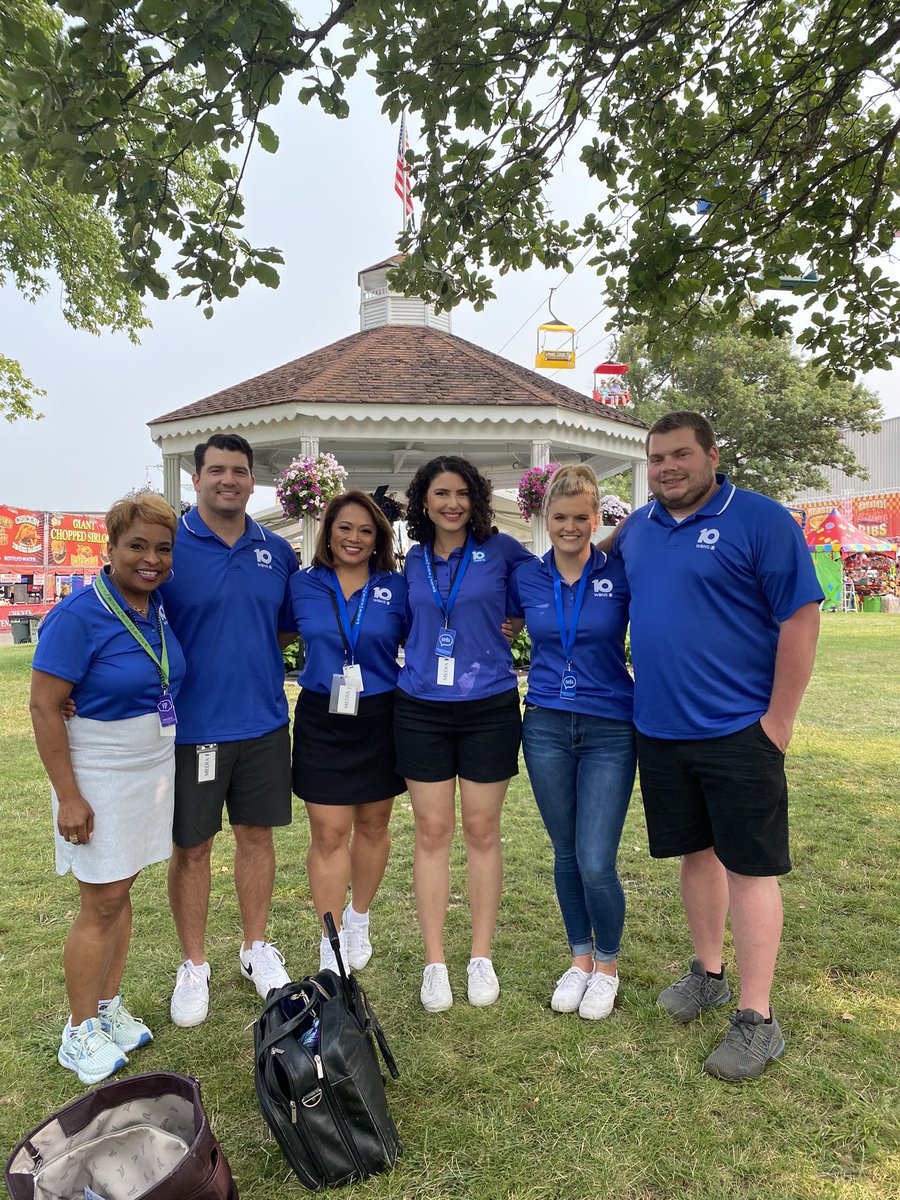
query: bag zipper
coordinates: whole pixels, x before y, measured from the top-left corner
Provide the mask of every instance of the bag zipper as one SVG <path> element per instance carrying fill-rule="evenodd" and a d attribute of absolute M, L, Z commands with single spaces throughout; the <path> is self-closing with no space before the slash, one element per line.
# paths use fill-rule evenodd
<path fill-rule="evenodd" d="M 343 1114 L 334 1102 L 330 1085 L 325 1077 L 324 1068 L 320 1055 L 316 1053 L 314 1060 L 316 1071 L 319 1078 L 323 1083 L 322 1091 L 331 1116 L 341 1135 L 348 1152 L 362 1178 L 366 1177 L 368 1173 L 362 1161 L 359 1156 L 348 1125 Z"/>
<path fill-rule="evenodd" d="M 294 1170 L 300 1175 L 305 1175 L 311 1182 L 313 1190 L 323 1186 L 330 1186 L 328 1180 L 328 1172 L 315 1144 L 302 1124 L 298 1122 L 297 1103 L 293 1095 L 293 1076 L 288 1076 L 292 1089 L 291 1094 L 288 1098 L 291 1125 L 319 1172 L 319 1181 L 303 1166 L 299 1171 L 296 1164 L 291 1163 Z M 272 1047 L 270 1054 L 285 1053 L 276 1047 Z M 274 1088 L 274 1094 L 278 1096 L 279 1090 Z"/>

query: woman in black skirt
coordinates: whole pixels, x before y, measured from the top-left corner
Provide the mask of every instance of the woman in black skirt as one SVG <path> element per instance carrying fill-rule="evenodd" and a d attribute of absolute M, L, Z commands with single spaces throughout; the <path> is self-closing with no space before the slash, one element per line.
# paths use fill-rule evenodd
<path fill-rule="evenodd" d="M 394 797 L 406 790 L 404 780 L 396 773 L 393 725 L 394 691 L 398 676 L 397 651 L 406 631 L 406 582 L 395 570 L 392 528 L 372 497 L 353 489 L 333 499 L 326 508 L 311 567 L 293 576 L 291 587 L 294 614 L 306 653 L 293 732 L 293 791 L 305 802 L 312 832 L 307 862 L 311 894 L 320 920 L 325 912 L 342 913 L 340 938 L 345 963 L 358 970 L 366 965 L 373 951 L 369 936 L 369 908 L 384 875 L 390 847 L 389 823 Z M 323 935 L 320 946 L 320 969 L 337 969 L 332 947 Z M 352 888 L 350 903 L 344 908 L 348 885 Z"/>

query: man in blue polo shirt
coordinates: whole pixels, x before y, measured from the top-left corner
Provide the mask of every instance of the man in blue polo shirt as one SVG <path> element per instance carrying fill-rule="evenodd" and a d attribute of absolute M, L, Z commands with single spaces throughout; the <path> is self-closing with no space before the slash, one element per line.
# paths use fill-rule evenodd
<path fill-rule="evenodd" d="M 647 435 L 649 485 L 655 501 L 635 512 L 621 529 L 615 547 L 624 562 L 632 599 L 630 615 L 640 776 L 652 856 L 681 856 L 681 893 L 695 952 L 688 973 L 661 993 L 659 1003 L 676 1021 L 689 1022 L 705 1008 L 722 1006 L 732 998 L 722 960 L 725 921 L 729 914 L 741 986 L 737 1009 L 726 1037 L 703 1064 L 708 1074 L 730 1080 L 754 1078 L 784 1049 L 781 1030 L 769 1004 L 782 925 L 782 905 L 777 876 L 790 870 L 784 756 L 814 661 L 822 596 L 800 528 L 784 508 L 765 496 L 736 488 L 717 470 L 719 454 L 710 422 L 696 412 L 673 412 L 656 421 Z"/>
<path fill-rule="evenodd" d="M 236 841 L 234 874 L 243 927 L 240 970 L 264 998 L 269 989 L 290 982 L 281 954 L 264 939 L 276 871 L 272 828 L 291 822 L 290 743 L 281 646 L 296 636 L 290 601 L 290 578 L 299 568 L 291 545 L 245 516 L 248 500 L 254 489 L 253 452 L 246 440 L 236 435 L 216 435 L 195 449 L 197 506 L 182 518 L 173 561 L 173 579 L 162 588 L 168 618 L 183 648 L 188 668 L 178 705 L 174 847 L 169 869 L 169 898 L 185 959 L 178 971 L 171 1003 L 172 1022 L 181 1027 L 196 1026 L 208 1016 L 210 970 L 204 946 L 210 891 L 210 857 L 214 837 L 220 830 L 225 805 Z"/>

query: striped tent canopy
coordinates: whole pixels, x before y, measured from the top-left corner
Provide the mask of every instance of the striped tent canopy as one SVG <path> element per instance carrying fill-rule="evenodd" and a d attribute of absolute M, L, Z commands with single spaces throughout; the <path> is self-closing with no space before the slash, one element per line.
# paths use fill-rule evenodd
<path fill-rule="evenodd" d="M 841 514 L 836 507 L 827 516 L 817 521 L 813 521 L 807 532 L 807 544 L 812 551 L 825 550 L 838 551 L 844 555 L 855 553 L 872 553 L 895 554 L 897 547 L 885 540 L 873 538 Z"/>

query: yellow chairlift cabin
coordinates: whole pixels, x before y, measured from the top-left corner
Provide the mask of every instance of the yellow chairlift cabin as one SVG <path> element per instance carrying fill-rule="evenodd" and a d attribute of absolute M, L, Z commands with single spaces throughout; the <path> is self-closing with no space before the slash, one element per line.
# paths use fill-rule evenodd
<path fill-rule="evenodd" d="M 548 307 L 552 319 L 540 325 L 537 331 L 537 350 L 535 360 L 535 367 L 541 369 L 574 369 L 576 362 L 576 329 L 555 317 L 550 306 L 554 289 L 551 289 Z"/>

